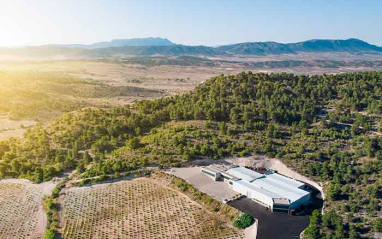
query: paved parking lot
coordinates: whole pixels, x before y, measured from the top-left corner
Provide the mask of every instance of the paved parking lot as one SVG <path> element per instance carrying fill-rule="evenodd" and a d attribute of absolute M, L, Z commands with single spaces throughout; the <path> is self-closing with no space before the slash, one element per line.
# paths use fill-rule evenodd
<path fill-rule="evenodd" d="M 264 207 L 245 197 L 229 202 L 228 204 L 234 207 L 243 212 L 245 212 L 257 219 L 258 219 L 258 224 L 257 239 L 295 239 L 300 238 L 300 234 L 309 224 L 309 216 L 292 216 L 285 214 L 274 213 L 267 211 Z"/>
<path fill-rule="evenodd" d="M 201 167 L 190 167 L 188 168 L 172 168 L 169 173 L 173 174 L 185 180 L 199 190 L 219 200 L 223 201 L 226 199 L 232 199 L 236 195 L 238 195 L 238 193 L 231 189 L 227 183 L 220 181 L 215 181 L 201 172 Z"/>

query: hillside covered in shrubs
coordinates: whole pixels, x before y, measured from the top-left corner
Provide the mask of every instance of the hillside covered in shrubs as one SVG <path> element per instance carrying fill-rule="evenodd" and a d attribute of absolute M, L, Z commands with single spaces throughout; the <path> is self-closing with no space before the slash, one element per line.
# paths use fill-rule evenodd
<path fill-rule="evenodd" d="M 370 72 L 312 76 L 287 74 L 242 73 L 235 75 L 222 75 L 209 79 L 190 93 L 151 101 L 140 101 L 129 107 L 108 109 L 87 108 L 64 114 L 47 127 L 40 125 L 28 131 L 23 138 L 0 142 L 0 178 L 15 177 L 26 178 L 39 182 L 48 180 L 66 170 L 77 168 L 84 178 L 116 174 L 145 167 L 149 165 L 168 166 L 180 166 L 198 158 L 219 158 L 260 154 L 279 158 L 292 168 L 315 180 L 325 182 L 325 189 L 328 201 L 325 206 L 326 215 L 315 215 L 315 220 L 307 230 L 309 238 L 357 238 L 361 235 L 370 236 L 381 229 L 377 219 L 381 214 L 382 198 L 382 73 Z"/>

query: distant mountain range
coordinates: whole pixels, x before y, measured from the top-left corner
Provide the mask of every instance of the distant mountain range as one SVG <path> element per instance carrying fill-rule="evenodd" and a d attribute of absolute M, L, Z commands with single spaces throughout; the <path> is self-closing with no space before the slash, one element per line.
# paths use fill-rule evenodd
<path fill-rule="evenodd" d="M 58 46 L 74 48 L 82 48 L 89 49 L 104 48 L 115 47 L 136 46 L 170 46 L 175 44 L 165 38 L 154 37 L 149 37 L 151 38 L 144 38 L 122 39 L 117 39 L 107 42 L 100 42 L 92 44 L 76 44 L 58 45 Z"/>
<path fill-rule="evenodd" d="M 272 55 L 287 54 L 308 53 L 341 52 L 361 54 L 366 53 L 382 53 L 382 48 L 368 43 L 358 39 L 336 40 L 312 40 L 295 43 L 259 42 L 251 42 L 228 45 L 216 47 L 200 46 L 190 46 L 175 44 L 167 39 L 161 38 L 141 38 L 137 39 L 127 39 L 113 40 L 109 42 L 101 42 L 88 45 L 75 44 L 65 45 L 48 45 L 31 47 L 13 48 L 0 48 L 0 57 L 8 56 L 17 57 L 54 57 L 71 58 L 69 57 L 95 58 L 137 56 L 172 56 L 193 55 L 216 56 L 245 55 Z"/>
<path fill-rule="evenodd" d="M 318 39 L 316 40 L 311 40 L 302 42 L 294 43 L 289 43 L 285 44 L 274 42 L 256 42 L 242 43 L 218 47 L 219 50 L 224 52 L 233 54 L 254 55 L 279 54 L 283 54 L 305 52 L 347 52 L 351 53 L 364 52 L 382 52 L 382 47 L 375 46 L 363 41 L 358 39 L 336 40 L 324 40 Z"/>

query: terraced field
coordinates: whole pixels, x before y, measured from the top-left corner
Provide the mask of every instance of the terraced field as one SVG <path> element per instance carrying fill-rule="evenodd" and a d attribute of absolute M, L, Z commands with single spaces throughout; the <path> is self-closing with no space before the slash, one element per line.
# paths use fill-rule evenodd
<path fill-rule="evenodd" d="M 46 216 L 42 204 L 42 197 L 50 192 L 53 188 L 55 184 L 47 183 L 36 185 L 31 183 L 26 180 L 2 180 L 0 183 L 0 239 L 24 239 L 28 238 L 33 239 L 39 239 L 43 237 L 46 225 Z"/>
<path fill-rule="evenodd" d="M 61 199 L 62 211 L 60 217 L 63 238 L 79 238 L 83 239 L 92 238 L 113 238 L 117 239 L 132 238 L 136 239 L 141 238 L 228 238 L 233 239 L 244 238 L 243 232 L 233 227 L 228 223 L 220 220 L 184 195 L 172 189 L 166 187 L 150 179 L 141 178 L 117 183 L 97 185 L 89 187 L 67 189 Z"/>

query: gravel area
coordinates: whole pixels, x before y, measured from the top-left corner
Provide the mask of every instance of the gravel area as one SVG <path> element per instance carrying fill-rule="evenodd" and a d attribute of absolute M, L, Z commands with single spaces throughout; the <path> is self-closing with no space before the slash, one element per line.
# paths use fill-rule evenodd
<path fill-rule="evenodd" d="M 181 178 L 185 180 L 199 190 L 219 200 L 223 201 L 227 199 L 232 199 L 238 193 L 231 189 L 227 183 L 220 181 L 215 181 L 201 172 L 201 167 L 190 167 L 188 168 L 174 168 L 166 172 Z"/>

